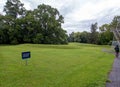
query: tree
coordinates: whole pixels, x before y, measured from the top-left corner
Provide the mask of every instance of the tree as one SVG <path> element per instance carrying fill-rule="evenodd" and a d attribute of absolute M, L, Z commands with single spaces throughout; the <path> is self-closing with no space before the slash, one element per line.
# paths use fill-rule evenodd
<path fill-rule="evenodd" d="M 84 43 L 88 43 L 89 39 L 89 37 L 90 33 L 85 31 L 81 32 L 73 32 L 70 34 L 69 35 L 68 41 L 71 42 L 75 42 Z"/>
<path fill-rule="evenodd" d="M 41 32 L 43 36 L 43 40 L 41 41 L 44 45 L 44 43 L 46 44 L 50 43 L 48 44 L 56 44 L 67 43 L 67 38 L 66 31 L 61 28 L 61 24 L 64 23 L 62 15 L 61 16 L 57 9 L 50 7 L 52 6 L 41 4 L 43 5 L 39 5 L 37 9 L 34 10 L 34 15 L 35 19 L 38 23 L 38 27 L 37 30 L 40 34 Z"/>
<path fill-rule="evenodd" d="M 98 29 L 100 29 L 99 40 L 99 44 L 110 44 L 113 39 L 113 33 L 110 31 L 117 28 L 118 29 L 120 29 L 120 21 L 119 23 L 120 16 L 115 16 L 110 24 L 104 24 Z"/>
<path fill-rule="evenodd" d="M 5 17 L 0 15 L 0 23 L 3 25 L 0 25 L 0 43 L 14 44 L 23 43 L 34 43 L 41 44 L 39 43 L 46 44 L 67 44 L 67 38 L 68 38 L 65 30 L 62 29 L 61 24 L 64 23 L 64 19 L 62 15 L 60 15 L 59 11 L 55 8 L 50 7 L 52 6 L 41 4 L 43 5 L 39 5 L 38 8 L 33 10 L 34 11 L 28 10 L 28 11 L 24 8 L 22 3 L 18 0 L 7 0 L 5 7 L 4 5 L 4 10 L 6 13 Z"/>
<path fill-rule="evenodd" d="M 0 44 L 5 42 L 4 41 L 3 38 L 4 40 L 4 35 L 3 31 L 4 27 L 3 18 L 4 16 L 0 14 Z"/>
<path fill-rule="evenodd" d="M 80 42 L 83 43 L 89 43 L 89 39 L 90 33 L 85 31 L 83 31 L 82 33 L 81 31 L 80 38 Z"/>
<path fill-rule="evenodd" d="M 4 44 L 9 43 L 9 27 L 10 27 L 7 21 L 5 20 L 9 20 L 9 17 L 8 17 L 1 15 L 0 16 L 0 43 Z"/>
<path fill-rule="evenodd" d="M 74 42 L 75 34 L 74 32 L 73 32 L 69 34 L 68 41 L 70 42 Z"/>
<path fill-rule="evenodd" d="M 25 15 L 25 8 L 23 6 L 25 5 L 19 1 L 21 0 L 7 0 L 6 5 L 4 7 L 4 11 L 6 14 L 6 15 L 11 17 L 15 19 L 21 16 Z"/>
<path fill-rule="evenodd" d="M 20 25 L 18 25 L 16 21 L 21 18 L 25 15 L 25 8 L 23 7 L 24 3 L 23 5 L 19 0 L 7 0 L 6 5 L 4 7 L 4 11 L 6 14 L 5 15 L 5 19 L 4 20 L 5 24 L 8 28 L 7 29 L 9 39 L 9 43 L 14 44 L 20 43 L 19 42 L 19 37 L 17 36 L 20 36 L 20 32 L 18 31 L 21 31 L 20 28 L 21 30 Z"/>
<path fill-rule="evenodd" d="M 111 29 L 110 24 L 104 24 L 100 27 L 99 28 L 100 33 L 99 31 L 99 37 L 98 44 L 102 45 L 106 45 L 110 43 L 113 38 L 113 35 L 110 29 Z"/>
<path fill-rule="evenodd" d="M 98 35 L 97 29 L 98 29 L 97 25 L 97 21 L 96 23 L 91 25 L 91 30 L 90 39 L 90 43 L 95 44 L 97 43 Z"/>

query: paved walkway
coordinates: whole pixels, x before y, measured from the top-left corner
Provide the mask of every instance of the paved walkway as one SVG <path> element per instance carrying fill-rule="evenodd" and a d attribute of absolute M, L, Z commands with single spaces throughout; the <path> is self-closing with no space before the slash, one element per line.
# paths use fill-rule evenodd
<path fill-rule="evenodd" d="M 111 81 L 106 83 L 106 87 L 120 87 L 120 55 L 119 58 L 115 58 L 113 65 L 113 67 L 109 75 L 109 78 L 107 78 Z"/>

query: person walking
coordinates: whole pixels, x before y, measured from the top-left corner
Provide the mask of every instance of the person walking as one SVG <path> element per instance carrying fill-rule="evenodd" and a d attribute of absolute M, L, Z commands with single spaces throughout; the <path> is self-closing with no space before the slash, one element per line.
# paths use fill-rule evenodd
<path fill-rule="evenodd" d="M 114 49 L 115 49 L 116 54 L 116 58 L 120 57 L 119 56 L 119 46 L 117 44 Z"/>

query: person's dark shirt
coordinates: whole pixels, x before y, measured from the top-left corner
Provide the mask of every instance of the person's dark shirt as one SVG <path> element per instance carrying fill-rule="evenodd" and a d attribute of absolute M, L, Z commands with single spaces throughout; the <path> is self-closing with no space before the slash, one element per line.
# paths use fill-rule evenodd
<path fill-rule="evenodd" d="M 115 48 L 115 51 L 118 52 L 119 52 L 119 48 L 118 44 Z"/>

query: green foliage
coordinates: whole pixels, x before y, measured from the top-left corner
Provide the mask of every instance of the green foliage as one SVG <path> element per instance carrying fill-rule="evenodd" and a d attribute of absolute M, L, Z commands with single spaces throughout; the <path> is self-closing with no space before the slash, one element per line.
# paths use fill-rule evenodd
<path fill-rule="evenodd" d="M 68 41 L 71 42 L 76 42 L 85 43 L 89 43 L 90 35 L 90 33 L 85 31 L 81 32 L 71 32 L 73 33 L 69 34 Z"/>
<path fill-rule="evenodd" d="M 115 29 L 117 24 L 116 22 L 118 22 L 117 19 L 119 19 L 119 16 L 118 16 L 114 18 L 113 21 L 109 24 L 105 24 L 99 27 L 99 33 L 97 30 L 97 23 L 91 25 L 91 32 L 85 32 L 87 31 L 79 32 L 71 32 L 73 33 L 69 34 L 68 40 L 69 42 L 73 42 L 88 43 L 94 44 L 105 45 L 111 45 L 111 41 L 113 40 L 113 32 L 112 34 L 111 29 Z M 119 28 L 120 26 L 119 22 L 117 28 Z"/>
<path fill-rule="evenodd" d="M 43 39 L 43 35 L 41 34 L 37 34 L 35 38 L 33 39 L 33 43 L 37 43 L 38 44 L 43 43 L 41 42 Z"/>
<path fill-rule="evenodd" d="M 18 42 L 16 38 L 14 38 L 11 42 L 12 45 L 14 45 L 18 44 Z"/>
<path fill-rule="evenodd" d="M 74 34 L 76 33 L 72 32 L 73 33 L 69 34 L 68 41 L 70 42 L 74 42 L 75 35 Z"/>
<path fill-rule="evenodd" d="M 75 42 L 86 43 L 97 44 L 98 42 L 98 37 L 99 33 L 97 31 L 97 23 L 93 24 L 91 26 L 91 32 L 84 31 L 82 32 L 73 32 L 70 34 L 69 35 L 68 41 L 71 42 Z"/>
<path fill-rule="evenodd" d="M 90 30 L 91 28 L 91 32 L 85 32 L 87 31 L 79 32 L 72 32 L 68 37 L 65 30 L 62 29 L 62 23 L 64 23 L 64 19 L 62 15 L 61 16 L 59 12 L 57 9 L 45 4 L 38 5 L 38 7 L 32 11 L 33 10 L 27 10 L 24 8 L 24 4 L 19 1 L 21 0 L 7 0 L 7 1 L 4 7 L 4 12 L 7 14 L 3 15 L 0 14 L 0 44 L 12 44 L 29 43 L 33 43 L 38 44 L 36 43 L 47 44 L 66 44 L 69 42 L 67 41 L 72 42 L 89 43 L 103 45 L 109 44 L 113 38 L 113 34 L 109 31 L 112 29 L 120 28 L 120 24 L 118 20 L 119 18 L 120 20 L 120 16 L 115 16 L 111 23 L 109 24 L 103 24 L 103 25 L 99 27 L 99 32 L 96 30 L 98 29 L 97 22 L 91 25 Z"/>
<path fill-rule="evenodd" d="M 6 15 L 16 19 L 18 16 L 23 16 L 25 13 L 25 8 L 23 6 L 24 4 L 19 1 L 21 0 L 7 0 L 5 7 L 4 5 L 4 10 L 6 13 Z"/>
<path fill-rule="evenodd" d="M 85 31 L 83 31 L 80 35 L 80 42 L 83 43 L 89 43 L 90 35 L 90 33 Z"/>
<path fill-rule="evenodd" d="M 5 7 L 4 5 L 5 16 L 1 15 L 0 16 L 0 22 L 2 25 L 2 26 L 0 25 L 0 43 L 5 44 L 29 43 L 33 43 L 38 44 L 36 43 L 49 44 L 66 44 L 68 43 L 67 39 L 67 35 L 65 30 L 62 29 L 61 24 L 64 23 L 64 19 L 62 15 L 61 16 L 59 12 L 56 8 L 52 8 L 51 6 L 43 4 L 39 5 L 38 8 L 33 10 L 34 11 L 28 10 L 27 12 L 23 6 L 25 5 L 18 0 L 7 0 Z"/>
<path fill-rule="evenodd" d="M 27 44 L 7 46 L 0 46 L 0 86 L 3 87 L 105 87 L 105 85 L 107 78 L 108 73 L 111 68 L 113 61 L 114 57 L 113 54 L 105 53 L 101 51 L 105 47 L 109 49 L 111 47 L 106 46 L 102 46 L 87 44 L 71 43 L 68 45 L 49 45 L 31 44 Z M 24 51 L 31 51 L 31 57 L 28 61 L 28 66 L 25 65 L 25 60 L 22 60 L 21 56 L 21 52 L 23 52 Z"/>
<path fill-rule="evenodd" d="M 63 23 L 63 19 L 62 15 L 60 15 L 57 9 L 50 7 L 52 6 L 41 4 L 43 5 L 39 5 L 37 9 L 34 10 L 34 12 L 35 20 L 38 21 L 39 25 L 40 29 L 41 28 L 42 36 L 43 34 L 42 41 L 41 41 L 44 45 L 44 43 L 47 44 L 62 44 L 67 43 L 66 41 L 67 35 L 64 33 L 66 33 L 61 27 L 61 23 Z"/>
<path fill-rule="evenodd" d="M 120 16 L 115 16 L 110 24 L 111 29 L 115 29 L 118 28 L 119 30 L 120 26 Z"/>
<path fill-rule="evenodd" d="M 98 30 L 97 23 L 94 24 L 92 24 L 91 27 L 90 39 L 90 43 L 95 44 L 97 44 L 98 39 L 98 35 L 97 28 Z"/>
<path fill-rule="evenodd" d="M 105 24 L 103 25 L 98 29 L 100 29 L 99 38 L 98 44 L 103 45 L 105 45 L 110 44 L 110 43 L 113 39 L 113 35 L 111 31 L 112 26 L 109 24 Z"/>

